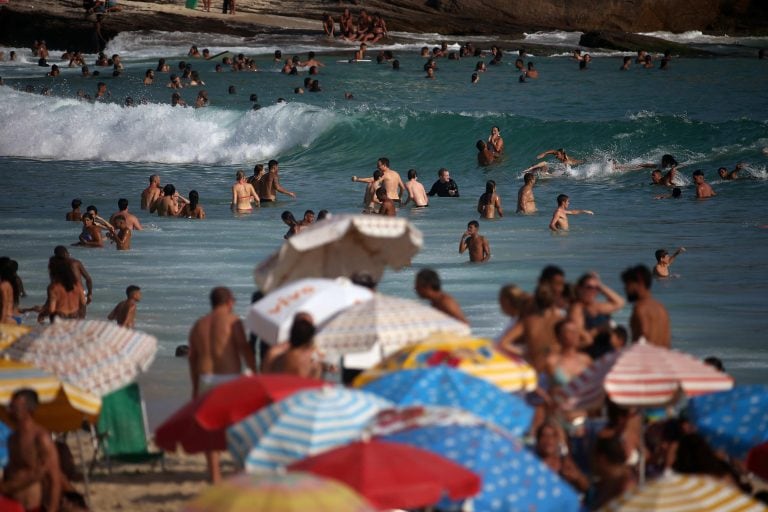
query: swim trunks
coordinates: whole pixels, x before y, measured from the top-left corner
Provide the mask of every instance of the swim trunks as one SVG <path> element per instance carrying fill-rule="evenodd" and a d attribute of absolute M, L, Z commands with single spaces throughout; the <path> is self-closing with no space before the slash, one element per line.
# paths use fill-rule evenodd
<path fill-rule="evenodd" d="M 221 384 L 234 380 L 242 376 L 242 374 L 204 374 L 199 376 L 199 392 L 202 393 L 206 392 L 216 387 Z"/>

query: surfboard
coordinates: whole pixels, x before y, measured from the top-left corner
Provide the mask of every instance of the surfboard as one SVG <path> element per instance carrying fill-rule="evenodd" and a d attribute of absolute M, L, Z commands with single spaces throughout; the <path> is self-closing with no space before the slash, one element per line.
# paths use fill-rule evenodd
<path fill-rule="evenodd" d="M 368 62 L 372 62 L 372 60 L 370 59 L 361 59 L 357 60 L 353 59 L 345 59 L 343 60 L 337 60 L 338 63 L 351 63 Z"/>

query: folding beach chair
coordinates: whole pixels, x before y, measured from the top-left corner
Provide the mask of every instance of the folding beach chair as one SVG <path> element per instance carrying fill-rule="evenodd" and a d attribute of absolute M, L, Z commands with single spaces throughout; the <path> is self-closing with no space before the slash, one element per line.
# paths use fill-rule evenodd
<path fill-rule="evenodd" d="M 145 407 L 138 384 L 134 383 L 111 393 L 103 398 L 101 412 L 95 431 L 93 431 L 95 448 L 89 471 L 91 475 L 99 461 L 105 462 L 109 473 L 113 462 L 133 464 L 151 463 L 153 467 L 159 461 L 164 471 L 164 453 L 160 451 L 148 451 L 148 430 Z"/>

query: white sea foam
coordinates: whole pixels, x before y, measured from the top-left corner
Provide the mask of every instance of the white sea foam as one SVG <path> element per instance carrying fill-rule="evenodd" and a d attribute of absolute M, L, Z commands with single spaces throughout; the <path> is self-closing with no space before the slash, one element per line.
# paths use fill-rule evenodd
<path fill-rule="evenodd" d="M 255 111 L 240 112 L 210 107 L 202 109 L 176 108 L 166 105 L 151 104 L 128 108 L 113 104 L 88 103 L 76 100 L 28 94 L 0 87 L 0 120 L 4 133 L 0 140 L 0 155 L 65 160 L 92 160 L 177 163 L 233 164 L 249 160 L 265 160 L 297 146 L 307 147 L 321 134 L 332 127 L 338 117 L 330 111 L 300 103 L 278 104 Z"/>
<path fill-rule="evenodd" d="M 642 35 L 654 37 L 674 42 L 686 44 L 704 44 L 735 45 L 744 44 L 748 45 L 763 42 L 768 42 L 768 37 L 731 37 L 727 35 L 719 36 L 705 34 L 700 31 L 690 31 L 678 33 L 663 31 L 654 32 L 640 33 Z"/>
<path fill-rule="evenodd" d="M 540 31 L 533 33 L 524 33 L 524 41 L 539 44 L 545 44 L 563 46 L 561 45 L 573 46 L 575 47 L 579 45 L 580 37 L 584 34 L 580 32 L 553 31 Z"/>

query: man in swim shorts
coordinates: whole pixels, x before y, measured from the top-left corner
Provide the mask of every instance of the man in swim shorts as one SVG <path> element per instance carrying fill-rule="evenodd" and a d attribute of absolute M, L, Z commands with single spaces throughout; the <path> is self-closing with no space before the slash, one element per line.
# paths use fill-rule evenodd
<path fill-rule="evenodd" d="M 262 202 L 272 202 L 276 201 L 276 196 L 278 192 L 282 193 L 290 197 L 294 198 L 296 197 L 295 193 L 288 191 L 281 186 L 279 180 L 279 166 L 278 161 L 273 159 L 268 162 L 268 171 L 258 183 L 259 185 L 258 194 Z"/>
<path fill-rule="evenodd" d="M 212 311 L 195 322 L 189 334 L 189 365 L 192 384 L 192 397 L 194 398 L 217 385 L 240 376 L 243 362 L 251 371 L 255 371 L 255 360 L 254 353 L 247 341 L 244 328 L 240 319 L 234 312 L 235 297 L 227 287 L 215 287 L 210 294 Z M 218 482 L 221 478 L 218 452 L 206 452 L 209 476 L 212 483 Z"/>

